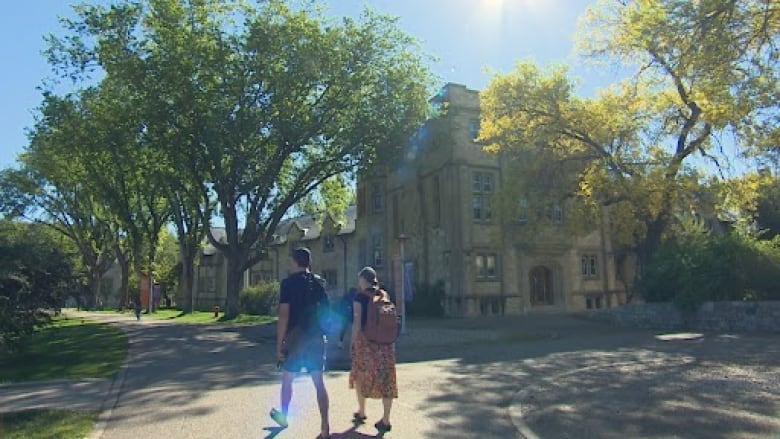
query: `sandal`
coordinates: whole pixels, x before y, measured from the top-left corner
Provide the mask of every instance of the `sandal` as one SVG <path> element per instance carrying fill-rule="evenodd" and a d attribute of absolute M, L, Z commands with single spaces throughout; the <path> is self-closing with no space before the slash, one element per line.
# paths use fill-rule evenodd
<path fill-rule="evenodd" d="M 354 412 L 353 415 L 353 422 L 357 422 L 358 423 L 363 424 L 367 418 L 368 417 L 364 415 L 360 415 L 359 412 Z"/>
<path fill-rule="evenodd" d="M 380 432 L 387 432 L 391 431 L 392 427 L 391 424 L 386 424 L 381 420 L 374 424 L 374 425 L 376 429 Z"/>
<path fill-rule="evenodd" d="M 284 413 L 274 408 L 270 411 L 269 415 L 279 426 L 283 428 L 287 428 L 288 426 L 288 422 L 287 417 Z"/>
<path fill-rule="evenodd" d="M 322 434 L 320 434 L 314 439 L 332 439 L 332 435 L 329 435 L 325 437 L 322 436 Z"/>

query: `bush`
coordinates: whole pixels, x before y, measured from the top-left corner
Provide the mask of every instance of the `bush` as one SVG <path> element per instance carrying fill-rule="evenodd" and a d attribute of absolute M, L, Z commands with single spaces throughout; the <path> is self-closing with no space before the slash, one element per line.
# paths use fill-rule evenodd
<path fill-rule="evenodd" d="M 443 302 L 445 295 L 445 286 L 444 281 L 440 280 L 433 284 L 424 283 L 416 285 L 413 300 L 408 303 L 408 311 L 410 316 L 427 317 L 440 317 L 444 316 L 444 311 Z"/>
<path fill-rule="evenodd" d="M 275 281 L 262 281 L 264 282 L 244 288 L 240 294 L 239 299 L 239 305 L 241 313 L 257 315 L 275 315 L 277 311 L 279 302 L 279 283 Z"/>
<path fill-rule="evenodd" d="M 50 319 L 49 310 L 57 310 L 61 301 L 74 286 L 75 271 L 67 254 L 62 251 L 54 240 L 40 229 L 43 225 L 29 224 L 0 223 L 0 350 L 11 350 L 18 349 L 21 338 L 32 333 L 35 327 L 48 323 Z"/>
<path fill-rule="evenodd" d="M 674 242 L 668 243 L 655 255 L 646 268 L 638 289 L 648 302 L 673 301 L 685 310 L 691 311 L 707 301 L 774 300 L 780 300 L 780 238 L 772 241 L 760 241 L 748 236 L 733 233 L 728 235 L 696 234 L 683 236 Z"/>

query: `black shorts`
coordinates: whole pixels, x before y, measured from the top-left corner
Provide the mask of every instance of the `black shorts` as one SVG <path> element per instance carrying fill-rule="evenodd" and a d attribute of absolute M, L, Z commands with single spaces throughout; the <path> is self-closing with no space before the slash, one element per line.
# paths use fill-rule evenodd
<path fill-rule="evenodd" d="M 282 366 L 285 371 L 294 373 L 299 372 L 304 368 L 308 372 L 323 372 L 325 368 L 326 352 L 326 343 L 323 337 L 302 340 L 294 349 L 288 350 Z"/>

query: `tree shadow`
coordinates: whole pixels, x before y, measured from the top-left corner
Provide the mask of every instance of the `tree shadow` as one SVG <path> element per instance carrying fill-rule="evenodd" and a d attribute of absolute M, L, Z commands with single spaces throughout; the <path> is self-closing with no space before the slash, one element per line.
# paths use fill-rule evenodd
<path fill-rule="evenodd" d="M 488 344 L 472 346 L 444 364 L 440 379 L 429 385 L 433 390 L 416 406 L 429 418 L 447 421 L 438 423 L 436 437 L 470 437 L 463 432 L 478 432 L 485 437 L 514 437 L 525 429 L 543 438 L 590 438 L 658 437 L 705 438 L 760 437 L 780 434 L 780 338 L 773 335 L 724 336 L 709 334 L 699 341 L 667 342 L 656 340 L 654 332 L 613 329 L 607 334 L 598 327 L 583 326 L 581 330 L 561 332 L 558 338 L 543 342 L 505 344 L 499 348 Z"/>

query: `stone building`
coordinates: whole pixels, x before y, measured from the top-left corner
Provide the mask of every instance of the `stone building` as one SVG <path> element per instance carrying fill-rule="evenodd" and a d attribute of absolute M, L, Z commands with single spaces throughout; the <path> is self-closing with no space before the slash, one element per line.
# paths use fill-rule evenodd
<path fill-rule="evenodd" d="M 303 245 L 312 249 L 314 270 L 327 279 L 329 295 L 334 299 L 355 284 L 357 271 L 364 265 L 375 266 L 382 282 L 391 290 L 398 289 L 401 270 L 400 243 L 404 241 L 404 267 L 420 283 L 445 282 L 445 310 L 448 315 L 457 316 L 516 314 L 532 311 L 555 310 L 569 311 L 613 306 L 624 302 L 624 290 L 617 280 L 611 242 L 599 229 L 586 236 L 567 235 L 560 226 L 567 219 L 564 206 L 554 206 L 548 214 L 552 225 L 529 239 L 519 231 L 529 219 L 524 217 L 509 223 L 500 221 L 490 207 L 496 192 L 513 181 L 499 155 L 485 153 L 475 140 L 479 130 L 479 93 L 457 84 L 447 84 L 433 100 L 432 104 L 447 106 L 446 114 L 424 124 L 412 140 L 403 160 L 377 168 L 359 178 L 357 185 L 357 203 L 347 211 L 342 225 L 330 218 L 320 221 L 310 216 L 291 219 L 280 225 L 268 256 L 245 274 L 244 286 L 266 279 L 283 279 L 288 273 L 288 256 L 295 247 Z M 207 245 L 202 255 L 195 295 L 198 307 L 208 307 L 224 302 L 225 261 L 213 246 Z"/>
<path fill-rule="evenodd" d="M 444 281 L 446 293 L 445 310 L 448 315 L 460 316 L 514 314 L 535 310 L 577 310 L 612 306 L 623 302 L 623 290 L 617 280 L 610 240 L 598 230 L 583 238 L 567 235 L 560 226 L 566 220 L 563 206 L 556 206 L 549 212 L 553 226 L 535 236 L 533 240 L 523 239 L 517 231 L 528 218 L 503 225 L 491 210 L 491 202 L 501 187 L 512 182 L 499 155 L 485 153 L 476 141 L 479 129 L 479 93 L 457 84 L 447 84 L 431 103 L 447 107 L 444 115 L 425 124 L 411 141 L 405 159 L 392 166 L 387 166 L 358 181 L 356 235 L 360 259 L 378 267 L 382 278 L 394 286 L 401 271 L 398 262 L 400 240 L 404 240 L 405 266 L 412 266 L 418 282 Z"/>
<path fill-rule="evenodd" d="M 358 259 L 354 243 L 356 210 L 354 206 L 347 209 L 341 223 L 328 216 L 321 218 L 310 215 L 284 220 L 277 229 L 274 240 L 266 257 L 249 270 L 245 271 L 242 287 L 253 285 L 263 281 L 284 279 L 289 273 L 289 256 L 295 248 L 302 246 L 308 247 L 312 252 L 313 270 L 326 279 L 326 290 L 331 298 L 335 299 L 357 283 Z M 224 306 L 226 285 L 227 262 L 223 255 L 211 244 L 206 244 L 201 253 L 198 267 L 196 268 L 194 298 L 196 308 L 210 308 L 216 305 Z M 217 239 L 224 239 L 224 229 L 212 229 Z"/>

